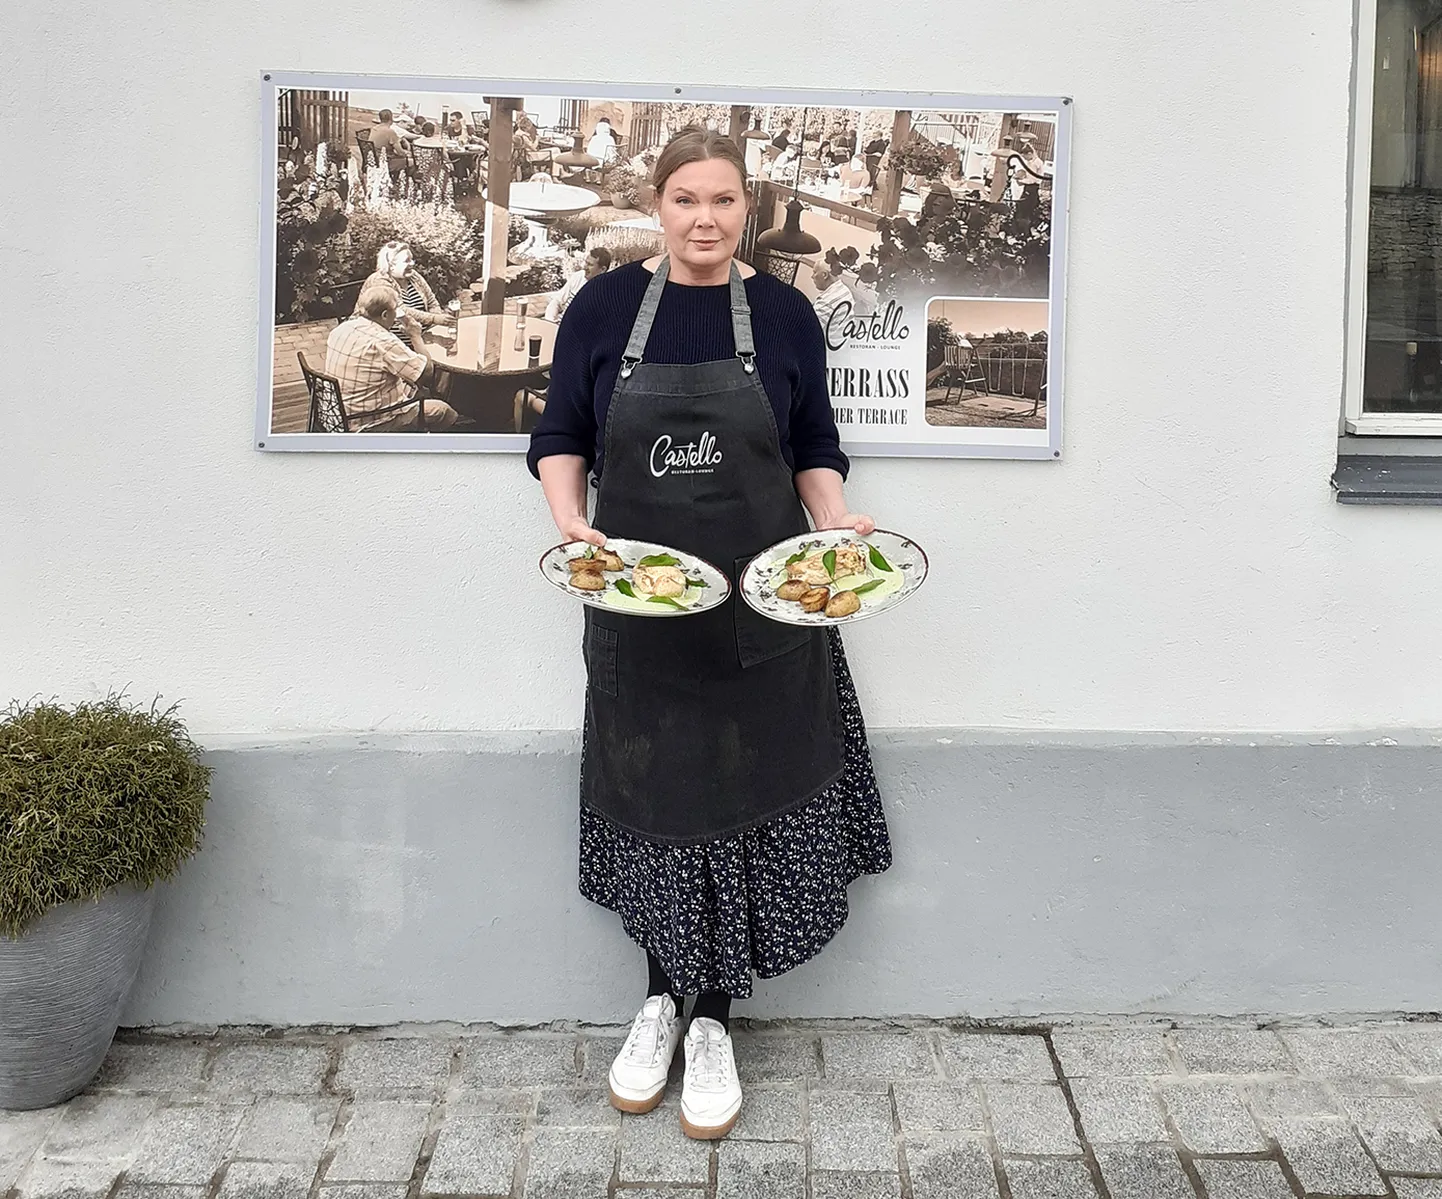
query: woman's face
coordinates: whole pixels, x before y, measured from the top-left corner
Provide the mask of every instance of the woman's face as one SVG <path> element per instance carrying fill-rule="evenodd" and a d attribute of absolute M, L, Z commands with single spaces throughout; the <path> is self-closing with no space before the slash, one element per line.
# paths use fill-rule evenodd
<path fill-rule="evenodd" d="M 713 158 L 687 164 L 674 171 L 666 181 L 659 205 L 659 213 L 668 252 L 673 259 L 700 270 L 714 267 L 734 257 L 744 227 L 747 213 L 746 196 L 737 167 L 726 160 Z"/>
<path fill-rule="evenodd" d="M 391 265 L 391 274 L 397 278 L 402 278 L 408 275 L 413 265 L 413 255 L 409 248 L 405 248 L 396 252 L 392 258 Z"/>

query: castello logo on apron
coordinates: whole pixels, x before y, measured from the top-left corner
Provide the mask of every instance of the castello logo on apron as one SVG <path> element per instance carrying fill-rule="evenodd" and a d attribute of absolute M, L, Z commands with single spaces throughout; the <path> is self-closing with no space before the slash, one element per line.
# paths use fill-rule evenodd
<path fill-rule="evenodd" d="M 663 434 L 656 439 L 650 451 L 649 462 L 652 475 L 657 478 L 672 474 L 689 474 L 712 473 L 724 457 L 717 447 L 716 438 L 708 431 L 701 434 L 698 439 L 679 445 L 675 444 L 671 435 Z"/>

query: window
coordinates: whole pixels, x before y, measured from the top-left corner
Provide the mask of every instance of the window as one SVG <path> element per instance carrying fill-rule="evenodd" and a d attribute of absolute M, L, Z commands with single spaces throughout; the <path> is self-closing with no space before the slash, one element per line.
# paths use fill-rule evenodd
<path fill-rule="evenodd" d="M 1371 73 L 1359 68 L 1356 101 L 1356 142 L 1353 210 L 1357 233 L 1352 248 L 1346 431 L 1360 435 L 1442 436 L 1442 203 L 1442 0 L 1364 0 L 1360 6 L 1359 65 L 1372 64 Z"/>

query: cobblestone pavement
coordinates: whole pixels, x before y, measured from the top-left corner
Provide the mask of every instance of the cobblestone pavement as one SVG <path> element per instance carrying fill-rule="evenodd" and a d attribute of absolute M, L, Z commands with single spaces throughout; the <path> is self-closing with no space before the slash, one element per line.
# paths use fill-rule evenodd
<path fill-rule="evenodd" d="M 794 1022 L 751 1028 L 738 1021 L 734 1041 L 746 1095 L 741 1122 L 724 1142 L 688 1141 L 679 1128 L 680 1053 L 665 1102 L 650 1115 L 624 1116 L 609 1106 L 603 1084 L 624 1029 L 510 1032 L 417 1026 L 381 1032 L 218 1032 L 207 1037 L 122 1033 L 94 1085 L 67 1104 L 37 1112 L 0 1112 L 0 1194 L 16 1199 L 414 1199 L 429 1195 L 512 1196 L 518 1199 L 675 1199 L 839 1199 L 977 1197 L 993 1199 L 1273 1199 L 1318 1195 L 1442 1199 L 1442 1025 L 1398 1023 L 1268 1029 L 1239 1024 L 1063 1026 L 1034 1030 L 969 1029 L 942 1023 Z"/>

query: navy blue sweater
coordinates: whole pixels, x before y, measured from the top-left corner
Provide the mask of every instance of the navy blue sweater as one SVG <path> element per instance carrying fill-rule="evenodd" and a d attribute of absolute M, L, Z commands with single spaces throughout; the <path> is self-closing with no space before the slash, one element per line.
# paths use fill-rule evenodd
<path fill-rule="evenodd" d="M 598 478 L 601 472 L 604 424 L 625 346 L 651 275 L 639 261 L 612 270 L 584 284 L 565 311 L 557 333 L 546 407 L 533 430 L 527 460 L 532 474 L 538 476 L 538 459 L 553 454 L 581 455 Z M 829 466 L 846 476 L 850 463 L 841 448 L 827 389 L 825 336 L 809 302 L 801 292 L 774 277 L 759 272 L 744 282 L 751 311 L 758 372 L 775 414 L 783 456 L 794 471 Z M 660 364 L 695 364 L 734 356 L 728 285 L 690 286 L 667 282 L 645 352 L 645 360 Z"/>

